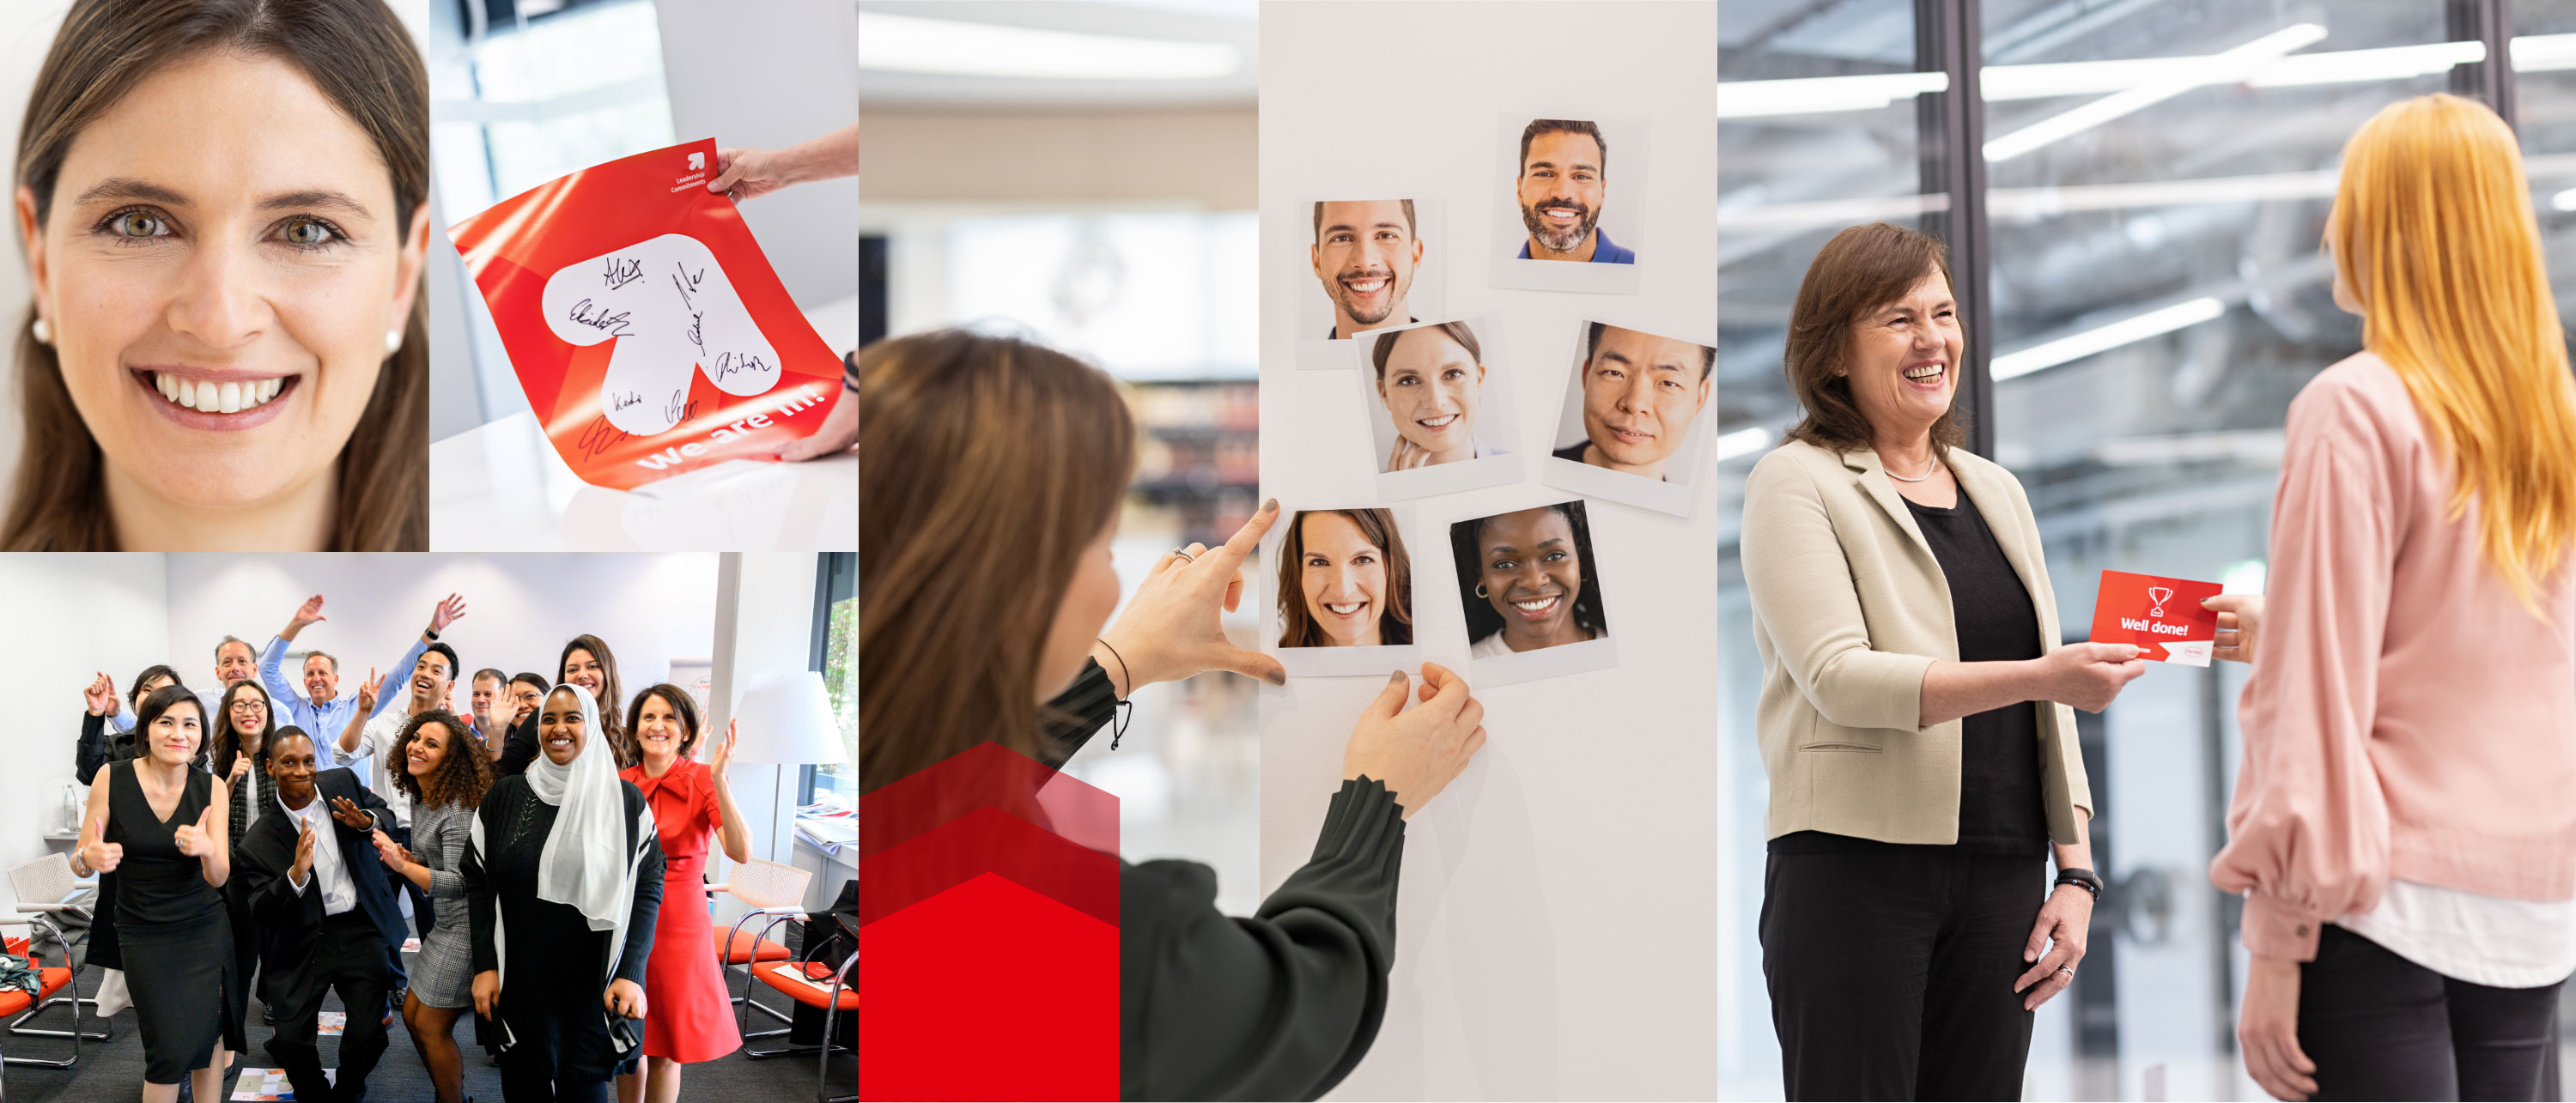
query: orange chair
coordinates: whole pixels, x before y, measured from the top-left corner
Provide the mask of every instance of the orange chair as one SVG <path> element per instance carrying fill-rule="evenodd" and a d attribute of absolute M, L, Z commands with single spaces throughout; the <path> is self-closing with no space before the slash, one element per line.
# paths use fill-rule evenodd
<path fill-rule="evenodd" d="M 785 961 L 794 956 L 787 947 L 766 937 L 781 924 L 807 918 L 801 904 L 811 878 L 811 872 L 760 858 L 734 864 L 729 881 L 708 886 L 710 893 L 729 892 L 745 904 L 745 912 L 731 928 L 713 931 L 713 946 L 729 993 L 736 970 L 748 971 L 760 963 Z M 752 1033 L 748 1028 L 748 1012 L 754 1009 L 780 1022 L 791 1022 L 790 1016 L 750 999 L 752 977 L 745 975 L 743 995 L 730 997 L 738 1012 L 738 1025 L 745 1039 L 771 1037 L 786 1033 L 786 1027 Z M 758 931 L 745 933 L 745 925 L 761 920 Z"/>
<path fill-rule="evenodd" d="M 10 868 L 8 877 L 17 900 L 16 910 L 28 918 L 0 918 L 0 926 L 23 926 L 32 934 L 37 921 L 53 932 L 52 942 L 63 949 L 64 966 L 73 970 L 73 992 L 59 998 L 48 998 L 6 1016 L 8 1034 L 31 1037 L 68 1038 L 67 1031 L 23 1026 L 50 1007 L 65 1004 L 85 1005 L 94 1011 L 99 1004 L 95 998 L 78 997 L 78 968 L 72 963 L 68 942 L 61 940 L 60 927 L 62 917 L 69 916 L 86 921 L 91 918 L 87 908 L 68 903 L 84 885 L 75 877 L 67 854 L 51 853 Z M 93 1020 L 101 1029 L 80 1035 L 95 1042 L 112 1038 L 112 1024 L 104 1017 Z"/>
<path fill-rule="evenodd" d="M 793 1045 L 769 1050 L 743 1050 L 748 1060 L 813 1052 L 818 1056 L 817 1098 L 823 1103 L 850 1103 L 857 1095 L 832 1096 L 828 1094 L 828 1069 L 832 1054 L 855 1052 L 835 1042 L 835 1016 L 844 1011 L 855 1014 L 859 1007 L 858 993 L 848 987 L 848 975 L 860 957 L 853 951 L 837 969 L 825 963 L 806 960 L 757 963 L 750 967 L 755 979 L 804 1006 L 822 1008 L 825 1013 L 820 1046 Z M 854 939 L 856 932 L 852 917 L 846 914 L 835 916 Z"/>
<path fill-rule="evenodd" d="M 71 1047 L 70 1055 L 57 1059 L 43 1059 L 15 1056 L 0 1057 L 0 1063 L 52 1068 L 70 1068 L 79 1058 L 81 1038 L 89 1036 L 79 1030 L 79 1006 L 76 1001 L 55 995 L 72 984 L 74 973 L 70 967 L 43 967 L 38 963 L 39 991 L 32 996 L 21 989 L 0 990 L 0 1016 L 11 1019 L 10 1034 L 46 1034 L 69 1037 Z M 15 1024 L 57 1003 L 73 1008 L 73 1030 L 40 1032 L 21 1029 Z M 31 958 L 29 939 L 22 937 L 0 937 L 0 949 L 10 954 Z M 52 925 L 40 917 L 32 921 L 0 919 L 0 927 L 42 925 L 51 931 Z"/>

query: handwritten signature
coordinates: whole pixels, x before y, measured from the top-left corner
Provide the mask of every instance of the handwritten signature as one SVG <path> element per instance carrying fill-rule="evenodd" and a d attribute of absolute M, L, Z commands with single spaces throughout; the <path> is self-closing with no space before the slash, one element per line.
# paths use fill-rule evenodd
<path fill-rule="evenodd" d="M 640 260 L 612 257 L 605 258 L 604 282 L 607 288 L 614 290 L 644 277 Z"/>
<path fill-rule="evenodd" d="M 602 417 L 591 422 L 575 437 L 574 446 L 585 461 L 592 459 L 630 439 L 630 434 L 617 429 Z"/>
<path fill-rule="evenodd" d="M 674 264 L 675 272 L 671 279 L 685 306 L 694 308 L 693 292 L 697 290 L 704 277 L 703 267 L 695 274 L 690 273 L 685 266 Z"/>
<path fill-rule="evenodd" d="M 729 351 L 717 355 L 710 379 L 718 383 L 737 371 L 765 371 L 770 369 L 762 357 Z"/>
<path fill-rule="evenodd" d="M 626 336 L 631 312 L 608 313 L 608 307 L 596 305 L 592 299 L 584 298 L 574 305 L 569 314 L 569 319 L 573 322 L 608 332 L 613 336 Z"/>

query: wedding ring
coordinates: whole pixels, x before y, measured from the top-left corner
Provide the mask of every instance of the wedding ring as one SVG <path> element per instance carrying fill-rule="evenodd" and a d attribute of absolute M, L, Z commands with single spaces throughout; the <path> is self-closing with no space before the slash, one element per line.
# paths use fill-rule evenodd
<path fill-rule="evenodd" d="M 1190 562 L 1195 562 L 1195 557 L 1182 548 L 1175 548 L 1172 554 Z"/>

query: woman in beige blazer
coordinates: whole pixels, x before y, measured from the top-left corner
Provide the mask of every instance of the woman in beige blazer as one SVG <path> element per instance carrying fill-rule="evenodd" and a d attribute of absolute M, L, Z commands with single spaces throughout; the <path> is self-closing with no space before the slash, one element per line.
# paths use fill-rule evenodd
<path fill-rule="evenodd" d="M 1759 930 L 1789 1099 L 2019 1099 L 2034 1009 L 2072 983 L 2101 881 L 2091 872 L 2086 827 L 2092 806 L 2070 705 L 2098 712 L 2144 667 L 2132 645 L 2059 644 L 2055 602 L 2031 509 L 2017 480 L 2003 468 L 1957 447 L 1963 433 L 1950 410 L 1963 340 L 1940 243 L 1912 230 L 1876 223 L 1839 233 L 1810 265 L 1792 312 L 1785 367 L 1806 417 L 1748 477 L 1741 552 L 1765 674 L 1756 725 L 1770 785 L 1765 899 Z M 2059 877 L 2046 892 L 2044 856 L 2053 848 Z"/>

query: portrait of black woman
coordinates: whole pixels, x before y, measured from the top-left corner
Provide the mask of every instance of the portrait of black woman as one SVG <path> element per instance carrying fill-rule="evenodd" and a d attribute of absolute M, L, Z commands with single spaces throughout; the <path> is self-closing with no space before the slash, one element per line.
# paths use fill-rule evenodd
<path fill-rule="evenodd" d="M 1483 659 L 1605 638 L 1607 627 L 1584 502 L 1570 501 L 1455 523 L 1450 531 L 1471 657 Z"/>

